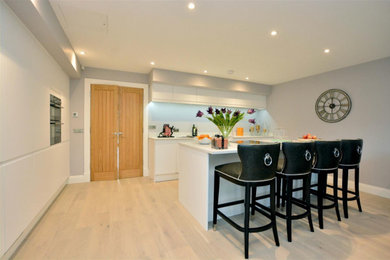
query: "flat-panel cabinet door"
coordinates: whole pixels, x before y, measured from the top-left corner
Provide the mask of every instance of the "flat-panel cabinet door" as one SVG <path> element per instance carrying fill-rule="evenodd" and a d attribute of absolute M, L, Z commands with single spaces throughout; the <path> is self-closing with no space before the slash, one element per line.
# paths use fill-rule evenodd
<path fill-rule="evenodd" d="M 173 99 L 176 101 L 183 103 L 191 103 L 195 101 L 196 100 L 197 90 L 196 88 L 190 87 L 173 87 Z"/>
<path fill-rule="evenodd" d="M 155 175 L 176 173 L 177 171 L 177 154 L 176 156 L 177 150 L 177 146 L 178 146 L 176 142 L 164 141 L 160 141 L 162 142 L 156 142 L 155 145 Z"/>
<path fill-rule="evenodd" d="M 151 88 L 152 94 L 151 93 L 152 101 L 171 101 L 173 98 L 173 87 L 171 86 L 154 84 Z"/>

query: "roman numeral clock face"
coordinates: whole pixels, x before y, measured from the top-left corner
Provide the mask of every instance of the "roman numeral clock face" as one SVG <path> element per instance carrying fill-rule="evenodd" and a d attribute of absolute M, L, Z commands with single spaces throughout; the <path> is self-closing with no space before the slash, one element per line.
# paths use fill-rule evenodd
<path fill-rule="evenodd" d="M 316 102 L 315 109 L 317 114 L 320 119 L 326 122 L 333 123 L 338 122 L 346 118 L 349 113 L 351 109 L 352 103 L 350 98 L 347 93 L 341 90 L 337 89 L 331 89 L 322 93 L 318 98 Z"/>

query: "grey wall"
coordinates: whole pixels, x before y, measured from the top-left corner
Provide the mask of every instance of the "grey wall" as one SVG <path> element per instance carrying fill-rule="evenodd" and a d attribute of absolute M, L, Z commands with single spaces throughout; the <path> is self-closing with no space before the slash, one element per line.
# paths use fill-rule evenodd
<path fill-rule="evenodd" d="M 390 172 L 388 164 L 390 157 L 390 100 L 390 57 L 372 62 L 362 64 L 298 80 L 274 86 L 268 100 L 268 110 L 278 127 L 285 128 L 288 136 L 294 138 L 299 137 L 309 132 L 325 139 L 348 138 L 355 138 L 359 137 L 364 139 L 363 156 L 361 166 L 361 182 L 389 189 L 390 185 Z M 315 113 L 314 106 L 317 98 L 322 92 L 332 88 L 338 88 L 347 92 L 352 100 L 352 109 L 347 118 L 338 123 L 326 123 L 320 120 Z"/>
<path fill-rule="evenodd" d="M 79 113 L 78 119 L 71 117 L 70 122 L 70 127 L 71 131 L 70 136 L 70 175 L 80 175 L 84 174 L 84 137 L 83 133 L 73 133 L 73 129 L 82 129 L 84 126 L 84 80 L 87 78 L 116 81 L 147 84 L 149 80 L 149 75 L 147 74 L 117 71 L 86 67 L 84 70 L 80 79 L 72 79 L 70 82 L 70 103 L 71 115 L 74 111 Z"/>

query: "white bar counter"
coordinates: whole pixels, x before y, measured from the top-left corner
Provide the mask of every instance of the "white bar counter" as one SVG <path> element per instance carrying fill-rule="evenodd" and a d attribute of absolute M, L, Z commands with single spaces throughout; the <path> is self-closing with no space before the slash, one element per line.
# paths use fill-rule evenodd
<path fill-rule="evenodd" d="M 213 197 L 214 173 L 214 166 L 222 164 L 232 162 L 240 161 L 237 152 L 237 145 L 233 143 L 229 144 L 228 149 L 214 149 L 209 145 L 202 145 L 195 142 L 191 143 L 179 143 L 178 159 L 179 185 L 179 200 L 190 213 L 202 226 L 205 230 L 209 230 L 209 221 L 212 221 Z M 228 198 L 233 200 L 243 195 L 243 188 L 230 184 L 221 178 L 220 191 L 220 201 L 224 201 Z M 237 206 L 226 208 L 227 209 L 237 207 Z"/>
<path fill-rule="evenodd" d="M 215 166 L 227 163 L 240 161 L 237 152 L 237 144 L 233 143 L 229 143 L 228 149 L 214 149 L 209 145 L 203 145 L 193 142 L 189 143 L 179 143 L 178 160 L 179 184 L 179 200 L 190 213 L 202 226 L 207 231 L 211 226 L 213 207 L 214 173 Z M 220 203 L 242 199 L 244 198 L 244 187 L 233 184 L 221 178 L 219 201 Z M 229 207 L 223 209 L 224 213 L 229 216 L 242 213 L 244 209 L 243 204 Z M 262 194 L 268 190 L 259 187 L 258 194 Z"/>
<path fill-rule="evenodd" d="M 237 143 L 229 143 L 228 149 L 214 149 L 209 145 L 202 145 L 195 142 L 189 142 L 187 143 L 179 143 L 177 160 L 179 177 L 179 200 L 190 213 L 202 226 L 206 231 L 211 227 L 213 208 L 214 174 L 214 170 L 215 166 L 227 163 L 240 161 L 237 152 Z M 244 187 L 233 184 L 221 178 L 220 186 L 219 203 L 222 203 L 236 200 L 240 200 L 244 198 Z M 230 216 L 242 213 L 244 210 L 243 204 L 239 204 L 221 209 L 228 216 Z M 262 187 L 257 189 L 257 196 L 269 193 L 269 188 Z M 289 140 L 283 140 L 264 138 L 261 142 L 277 142 L 281 143 Z M 293 194 L 297 196 L 301 196 L 300 190 Z M 296 181 L 293 186 L 297 184 L 301 187 L 301 181 Z M 312 182 L 316 183 L 316 177 L 312 178 Z M 262 203 L 269 205 L 268 199 Z M 280 161 L 282 154 L 279 158 Z"/>

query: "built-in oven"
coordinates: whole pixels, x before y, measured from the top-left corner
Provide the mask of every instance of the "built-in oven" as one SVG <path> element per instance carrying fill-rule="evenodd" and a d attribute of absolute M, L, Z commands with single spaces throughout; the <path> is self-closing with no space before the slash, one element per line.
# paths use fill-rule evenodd
<path fill-rule="evenodd" d="M 61 103 L 62 105 L 61 99 L 53 95 L 50 95 L 50 145 L 53 145 L 61 142 L 61 123 Z"/>

